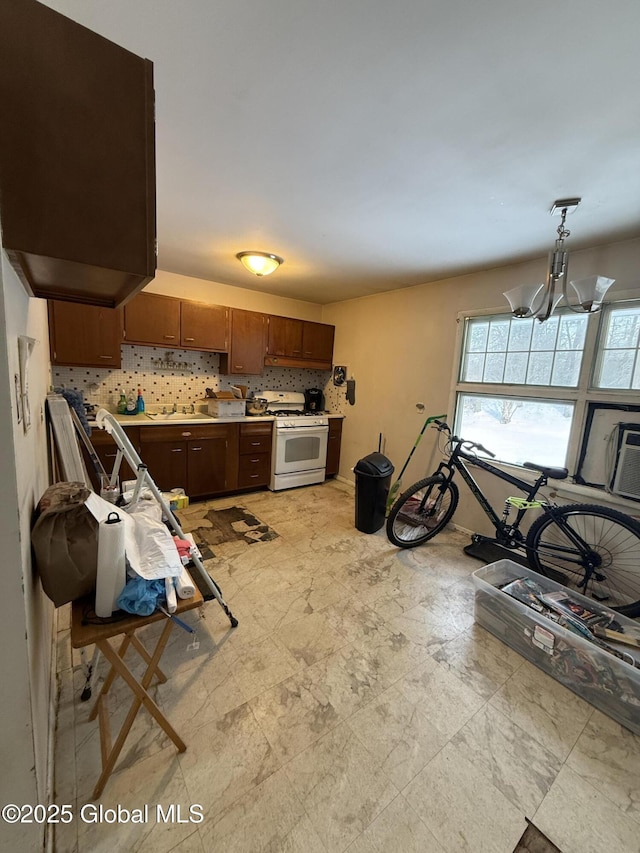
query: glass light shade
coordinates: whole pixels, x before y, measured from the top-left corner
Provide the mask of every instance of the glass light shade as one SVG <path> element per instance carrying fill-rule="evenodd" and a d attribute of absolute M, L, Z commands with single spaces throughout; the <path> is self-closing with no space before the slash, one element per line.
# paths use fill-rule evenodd
<path fill-rule="evenodd" d="M 274 254 L 261 252 L 245 251 L 237 254 L 236 256 L 242 263 L 246 269 L 258 276 L 264 276 L 272 273 L 284 262 L 282 258 Z"/>
<path fill-rule="evenodd" d="M 534 303 L 544 287 L 543 283 L 533 285 L 523 285 L 503 293 L 510 305 L 514 316 L 519 318 L 523 318 L 532 316 Z"/>
<path fill-rule="evenodd" d="M 570 283 L 577 295 L 579 303 L 585 312 L 597 311 L 601 307 L 602 301 L 607 291 L 616 280 L 597 275 L 571 282 Z"/>

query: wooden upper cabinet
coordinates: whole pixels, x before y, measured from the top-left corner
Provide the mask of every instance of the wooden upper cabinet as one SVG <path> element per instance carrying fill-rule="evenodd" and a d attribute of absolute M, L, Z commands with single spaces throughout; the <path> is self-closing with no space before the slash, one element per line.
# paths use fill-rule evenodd
<path fill-rule="evenodd" d="M 331 325 L 305 321 L 303 327 L 303 358 L 318 361 L 325 361 L 331 364 L 333 356 L 333 348 L 335 327 Z"/>
<path fill-rule="evenodd" d="M 228 321 L 229 309 L 225 307 L 200 303 L 181 301 L 181 347 L 209 351 L 226 352 L 228 348 Z"/>
<path fill-rule="evenodd" d="M 271 366 L 282 366 L 323 369 L 330 369 L 333 357 L 334 326 L 330 325 L 271 315 L 268 318 L 268 340 L 265 364 Z"/>
<path fill-rule="evenodd" d="M 261 375 L 263 371 L 266 347 L 266 315 L 261 313 L 238 309 L 230 309 L 230 337 L 228 354 L 222 354 L 220 360 L 220 372 L 224 374 L 250 374 Z"/>
<path fill-rule="evenodd" d="M 64 365 L 82 365 L 109 368 L 121 368 L 122 313 L 121 309 L 112 309 L 67 302 L 51 301 L 48 303 L 51 359 L 53 364 Z"/>
<path fill-rule="evenodd" d="M 4 118 L 0 140 L 0 210 L 3 232 L 3 245 L 30 295 L 111 307 L 121 305 L 155 276 L 155 160 L 153 64 L 34 0 L 8 0 L 0 4 L 0 31 L 2 35 L 2 55 L 0 59 L 0 105 Z"/>
<path fill-rule="evenodd" d="M 125 305 L 124 316 L 125 343 L 137 343 L 147 345 L 156 345 L 168 347 L 181 347 L 180 316 L 181 300 L 170 297 L 142 292 Z"/>
<path fill-rule="evenodd" d="M 269 355 L 302 358 L 303 321 L 295 319 L 271 315 L 268 319 L 268 340 L 267 351 Z"/>

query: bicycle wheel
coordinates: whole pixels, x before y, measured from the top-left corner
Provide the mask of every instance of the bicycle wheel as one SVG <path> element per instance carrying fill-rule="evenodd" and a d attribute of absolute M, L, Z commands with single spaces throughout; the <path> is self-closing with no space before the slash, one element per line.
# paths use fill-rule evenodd
<path fill-rule="evenodd" d="M 458 503 L 459 493 L 456 484 L 452 482 L 444 483 L 440 476 L 431 476 L 414 484 L 397 499 L 390 511 L 386 526 L 387 537 L 395 545 L 402 548 L 415 547 L 429 540 L 444 528 L 453 515 Z"/>
<path fill-rule="evenodd" d="M 550 514 L 542 515 L 530 528 L 526 542 L 529 561 L 534 570 L 545 575 L 559 572 L 567 578 L 561 582 L 584 595 L 589 596 L 624 615 L 633 617 L 640 615 L 640 524 L 629 516 L 602 506 L 583 504 L 575 504 L 558 508 L 555 512 L 556 519 Z M 589 550 L 580 549 L 572 533 L 581 541 L 587 543 Z"/>

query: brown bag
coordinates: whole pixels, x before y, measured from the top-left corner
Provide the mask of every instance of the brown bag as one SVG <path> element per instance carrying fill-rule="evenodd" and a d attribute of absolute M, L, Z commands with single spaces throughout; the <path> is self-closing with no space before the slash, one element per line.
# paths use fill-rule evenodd
<path fill-rule="evenodd" d="M 95 589 L 97 568 L 98 532 L 98 523 L 84 503 L 91 492 L 82 482 L 60 482 L 49 487 L 39 501 L 31 536 L 35 564 L 40 575 L 44 591 L 57 607 L 90 593 Z"/>

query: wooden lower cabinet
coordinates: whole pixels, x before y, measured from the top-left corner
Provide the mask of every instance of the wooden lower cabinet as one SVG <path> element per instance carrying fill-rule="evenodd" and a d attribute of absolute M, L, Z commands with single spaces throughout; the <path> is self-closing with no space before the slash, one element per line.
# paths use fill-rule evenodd
<path fill-rule="evenodd" d="M 325 477 L 337 476 L 339 470 L 342 428 L 343 421 L 342 418 L 329 418 L 329 428 Z"/>
<path fill-rule="evenodd" d="M 260 488 L 269 485 L 270 478 L 271 462 L 272 422 L 260 422 L 251 424 L 241 424 L 239 436 L 239 457 L 238 488 Z"/>
<path fill-rule="evenodd" d="M 180 487 L 184 488 L 187 495 L 192 498 L 207 497 L 233 491 L 238 488 L 238 423 L 199 426 L 153 427 L 141 427 L 140 432 L 141 458 L 148 468 L 151 477 L 162 491 Z"/>

